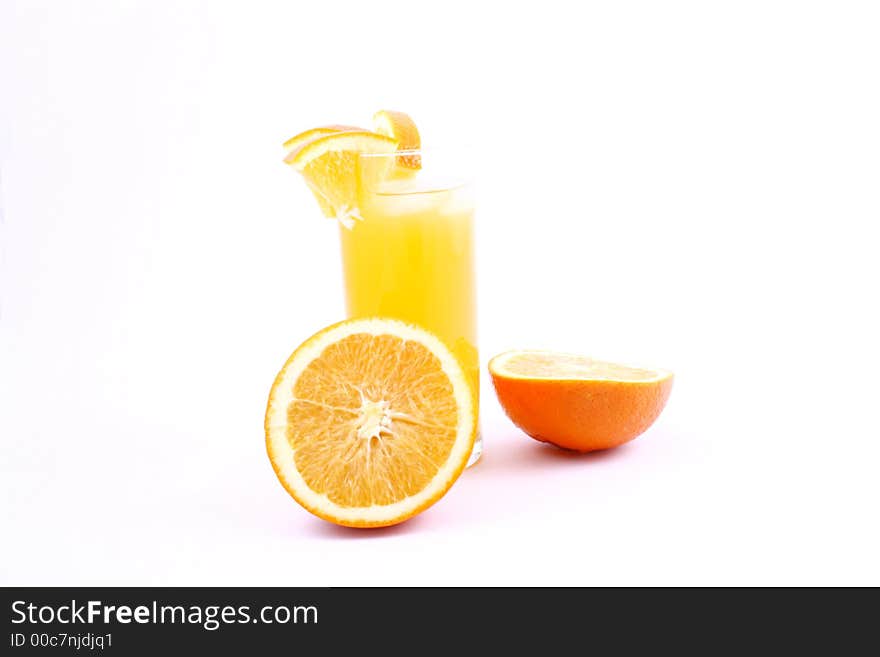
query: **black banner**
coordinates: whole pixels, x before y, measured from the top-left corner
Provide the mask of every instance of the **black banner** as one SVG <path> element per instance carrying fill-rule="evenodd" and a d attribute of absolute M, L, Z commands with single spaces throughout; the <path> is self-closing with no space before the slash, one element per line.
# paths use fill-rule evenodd
<path fill-rule="evenodd" d="M 875 604 L 859 605 L 861 595 L 833 592 L 834 604 L 820 591 L 608 589 L 423 589 L 188 588 L 7 588 L 2 590 L 4 629 L 0 655 L 53 654 L 175 655 L 191 650 L 248 655 L 267 648 L 299 652 L 314 649 L 330 655 L 355 647 L 385 654 L 412 654 L 446 648 L 459 651 L 473 642 L 536 648 L 540 654 L 567 653 L 573 644 L 582 652 L 613 645 L 616 652 L 654 647 L 696 645 L 713 654 L 721 647 L 762 652 L 774 647 L 787 650 L 805 639 L 813 649 L 825 645 L 838 655 L 845 644 L 859 646 L 858 637 L 872 627 Z"/>

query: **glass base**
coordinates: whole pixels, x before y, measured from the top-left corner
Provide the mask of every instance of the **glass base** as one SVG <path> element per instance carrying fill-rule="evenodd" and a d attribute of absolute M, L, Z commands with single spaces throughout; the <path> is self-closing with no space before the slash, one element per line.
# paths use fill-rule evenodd
<path fill-rule="evenodd" d="M 466 465 L 466 468 L 468 468 L 475 464 L 481 457 L 483 448 L 481 432 L 478 427 L 477 435 L 472 452 Z"/>

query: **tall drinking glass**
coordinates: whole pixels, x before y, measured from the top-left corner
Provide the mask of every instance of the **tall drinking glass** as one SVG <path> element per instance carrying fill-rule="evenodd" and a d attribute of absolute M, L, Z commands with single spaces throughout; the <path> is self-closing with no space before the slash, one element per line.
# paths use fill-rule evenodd
<path fill-rule="evenodd" d="M 360 190 L 358 220 L 339 226 L 348 318 L 373 317 L 390 317 L 421 326 L 441 338 L 458 358 L 479 400 L 479 365 L 477 339 L 474 246 L 474 207 L 472 186 L 467 177 L 452 175 L 462 170 L 449 157 L 429 150 L 360 155 L 361 171 L 391 171 L 382 181 Z M 482 440 L 479 432 L 468 466 L 477 461 L 482 451 Z M 421 169 L 412 168 L 413 163 L 421 163 Z"/>

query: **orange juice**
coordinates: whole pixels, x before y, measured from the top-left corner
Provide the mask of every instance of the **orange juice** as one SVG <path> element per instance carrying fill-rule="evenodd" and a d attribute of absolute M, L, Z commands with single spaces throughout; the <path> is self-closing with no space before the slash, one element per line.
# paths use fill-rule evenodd
<path fill-rule="evenodd" d="M 417 176 L 384 182 L 374 190 L 362 193 L 359 202 L 360 220 L 340 229 L 347 309 L 349 318 L 377 316 L 395 318 L 424 327 L 445 341 L 457 356 L 470 379 L 475 391 L 479 391 L 479 366 L 476 342 L 476 313 L 473 228 L 474 210 L 469 187 L 465 186 L 447 188 L 421 185 Z"/>

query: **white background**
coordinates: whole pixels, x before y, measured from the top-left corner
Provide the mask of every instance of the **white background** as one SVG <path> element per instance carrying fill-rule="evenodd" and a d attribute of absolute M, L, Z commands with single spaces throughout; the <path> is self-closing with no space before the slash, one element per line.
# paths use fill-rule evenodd
<path fill-rule="evenodd" d="M 303 2 L 265 3 L 33 2 L 0 1 L 0 292 L 0 584 L 354 585 L 367 584 L 880 584 L 877 508 L 880 470 L 877 229 L 880 215 L 880 19 L 872 2 L 477 3 Z M 413 521 L 389 530 L 361 532 L 330 526 L 302 511 L 276 482 L 264 450 L 262 421 L 269 384 L 293 347 L 343 314 L 336 226 L 322 218 L 300 179 L 282 163 L 281 141 L 304 128 L 331 122 L 364 123 L 381 106 L 409 111 L 420 124 L 425 145 L 469 143 L 480 150 L 479 300 L 482 359 L 512 347 L 544 347 L 670 368 L 678 375 L 669 406 L 653 428 L 628 447 L 590 457 L 569 456 L 533 442 L 508 423 L 488 386 L 482 399 L 486 453 L 441 502 Z"/>

